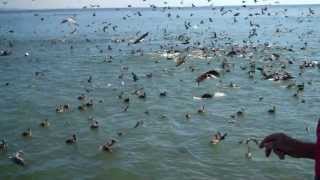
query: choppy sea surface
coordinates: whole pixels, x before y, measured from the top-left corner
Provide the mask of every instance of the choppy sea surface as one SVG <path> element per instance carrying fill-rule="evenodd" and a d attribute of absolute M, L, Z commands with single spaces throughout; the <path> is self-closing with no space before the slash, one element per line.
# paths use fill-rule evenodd
<path fill-rule="evenodd" d="M 284 132 L 296 138 L 307 141 L 315 141 L 315 128 L 319 117 L 320 93 L 319 70 L 317 66 L 300 69 L 300 65 L 305 61 L 316 63 L 320 60 L 320 6 L 268 6 L 267 10 L 260 10 L 265 6 L 251 7 L 166 9 L 112 9 L 25 11 L 0 12 L 0 49 L 12 52 L 9 56 L 0 56 L 0 139 L 5 139 L 9 146 L 7 152 L 0 152 L 0 179 L 129 179 L 133 180 L 206 179 L 228 180 L 233 179 L 272 179 L 291 180 L 312 179 L 314 162 L 310 160 L 287 158 L 281 161 L 274 155 L 268 159 L 256 145 L 251 144 L 252 159 L 246 159 L 247 146 L 237 142 L 252 136 L 260 140 L 269 133 Z M 252 78 L 247 75 L 253 61 L 257 68 L 271 65 L 273 69 L 283 67 L 295 77 L 291 80 L 285 81 L 264 80 L 258 69 Z M 177 67 L 174 59 L 167 58 L 170 48 L 187 54 L 186 62 Z M 211 69 L 221 72 L 221 78 L 204 80 L 198 86 L 195 80 L 199 75 Z M 13 163 L 7 156 L 23 149 L 26 166 L 22 167 Z M 111 138 L 118 139 L 112 153 L 100 151 L 98 147 Z M 225 140 L 216 145 L 210 144 L 211 137 L 219 131 L 228 134 Z M 304 91 L 294 98 L 297 89 L 286 87 L 292 83 L 304 84 Z M 56 113 L 56 107 L 61 104 L 70 104 L 70 112 Z M 77 144 L 67 145 L 64 141 L 75 133 L 78 138 Z M 83 111 L 78 111 L 78 106 L 92 100 L 94 105 Z M 95 130 L 90 129 L 90 116 L 99 122 L 100 127 Z M 24 138 L 20 134 L 28 128 L 32 129 L 32 138 Z M 204 92 L 219 95 L 209 99 L 198 99 Z M 134 91 L 142 88 L 146 95 L 145 99 L 138 98 Z M 47 118 L 51 124 L 49 128 L 41 128 L 38 124 Z M 133 44 L 134 40 L 146 32 L 150 33 L 140 43 Z M 227 60 L 231 67 L 228 72 L 221 68 L 221 63 Z M 245 49 L 232 56 L 225 55 L 233 49 Z M 60 23 L 70 16 L 76 23 Z M 203 104 L 205 108 L 205 114 L 196 113 Z M 77 100 L 82 93 L 87 97 L 84 101 Z M 132 71 L 138 76 L 137 82 L 132 79 Z M 276 112 L 272 114 L 267 111 L 276 106 Z M 167 97 L 158 96 L 166 90 Z M 129 104 L 123 102 L 125 97 L 130 99 Z M 255 28 L 256 34 L 249 37 Z M 278 54 L 276 61 L 272 54 Z M 186 113 L 192 117 L 186 119 Z M 236 114 L 243 110 L 243 115 Z M 140 126 L 134 128 L 138 121 Z M 119 137 L 118 132 L 124 133 Z"/>

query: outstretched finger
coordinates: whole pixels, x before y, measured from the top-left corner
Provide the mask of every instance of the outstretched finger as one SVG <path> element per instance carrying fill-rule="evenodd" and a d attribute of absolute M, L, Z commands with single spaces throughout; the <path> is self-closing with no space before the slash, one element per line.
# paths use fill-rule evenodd
<path fill-rule="evenodd" d="M 271 142 L 275 140 L 278 135 L 279 134 L 272 134 L 264 138 L 261 142 L 259 146 L 261 148 L 266 147 L 265 144 Z"/>
<path fill-rule="evenodd" d="M 273 147 L 273 143 L 271 142 L 267 143 L 266 142 L 264 146 L 265 148 L 265 153 L 266 157 L 269 157 L 272 151 Z"/>
<path fill-rule="evenodd" d="M 275 148 L 276 149 L 273 149 L 274 152 L 279 158 L 280 159 L 282 160 L 285 159 L 285 153 L 280 150 Z"/>
<path fill-rule="evenodd" d="M 267 148 L 266 147 L 265 152 L 266 157 L 269 157 L 272 151 L 272 149 L 271 148 Z"/>

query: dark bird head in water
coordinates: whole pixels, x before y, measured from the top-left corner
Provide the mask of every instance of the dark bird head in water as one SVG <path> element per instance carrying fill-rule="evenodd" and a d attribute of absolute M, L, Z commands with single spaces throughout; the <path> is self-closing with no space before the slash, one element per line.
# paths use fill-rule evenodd
<path fill-rule="evenodd" d="M 90 101 L 86 103 L 85 106 L 88 107 L 93 107 L 94 103 L 92 99 L 90 100 L 88 100 Z"/>
<path fill-rule="evenodd" d="M 31 137 L 32 135 L 32 133 L 31 128 L 28 128 L 27 131 L 23 132 L 22 135 L 22 136 L 27 137 Z"/>
<path fill-rule="evenodd" d="M 205 105 L 203 105 L 202 104 L 201 109 L 198 109 L 198 113 L 200 114 L 205 113 Z"/>
<path fill-rule="evenodd" d="M 92 76 L 90 75 L 87 81 L 89 82 L 87 83 L 91 83 L 92 81 Z"/>
<path fill-rule="evenodd" d="M 45 119 L 44 121 L 40 123 L 40 126 L 44 128 L 46 128 L 50 126 L 50 122 L 49 124 L 48 119 Z"/>
<path fill-rule="evenodd" d="M 134 127 L 135 128 L 139 127 L 139 126 L 143 125 L 143 120 L 139 120 L 141 121 L 138 121 Z"/>
<path fill-rule="evenodd" d="M 131 73 L 132 75 L 133 81 L 135 82 L 139 80 L 138 76 L 133 72 Z"/>
<path fill-rule="evenodd" d="M 82 95 L 78 96 L 78 100 L 84 100 L 85 99 L 85 95 L 84 94 L 80 94 Z"/>
<path fill-rule="evenodd" d="M 129 103 L 130 101 L 130 99 L 128 98 L 126 98 L 122 101 L 125 103 Z"/>
<path fill-rule="evenodd" d="M 113 146 L 117 141 L 118 140 L 112 139 L 111 140 L 110 146 Z"/>
<path fill-rule="evenodd" d="M 268 111 L 268 112 L 272 114 L 276 112 L 276 107 L 274 105 L 271 110 L 270 108 Z"/>
<path fill-rule="evenodd" d="M 72 144 L 76 143 L 77 139 L 76 134 L 74 134 L 73 133 L 72 138 L 68 139 L 65 141 L 67 145 L 68 144 Z"/>
<path fill-rule="evenodd" d="M 206 93 L 202 95 L 201 98 L 212 98 L 214 96 L 212 94 Z"/>
<path fill-rule="evenodd" d="M 153 74 L 151 73 L 147 73 L 146 76 L 148 78 L 152 78 Z"/>
<path fill-rule="evenodd" d="M 167 94 L 167 92 L 165 91 L 161 92 L 160 93 L 160 97 L 165 97 Z"/>
<path fill-rule="evenodd" d="M 91 129 L 97 129 L 99 126 L 99 122 L 95 120 L 93 120 L 92 124 L 90 126 Z"/>

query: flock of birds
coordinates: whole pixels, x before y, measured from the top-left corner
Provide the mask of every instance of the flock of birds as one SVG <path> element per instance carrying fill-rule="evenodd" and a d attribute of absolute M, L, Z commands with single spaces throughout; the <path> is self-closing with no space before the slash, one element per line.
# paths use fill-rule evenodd
<path fill-rule="evenodd" d="M 258 46 L 250 45 L 233 45 L 227 44 L 230 48 L 223 49 L 223 48 L 212 47 L 198 48 L 202 44 L 197 41 L 191 42 L 191 38 L 181 34 L 177 39 L 181 45 L 188 45 L 182 50 L 178 50 L 173 46 L 169 47 L 165 45 L 160 45 L 160 50 L 166 54 L 167 59 L 174 59 L 176 68 L 186 63 L 193 52 L 200 51 L 200 55 L 206 59 L 211 56 L 219 56 L 224 58 L 220 65 L 221 69 L 212 69 L 201 73 L 195 78 L 195 82 L 199 86 L 207 80 L 212 79 L 220 80 L 226 73 L 230 73 L 233 69 L 234 65 L 230 60 L 234 57 L 240 57 L 249 59 L 250 63 L 240 69 L 248 72 L 248 77 L 253 79 L 259 76 L 264 80 L 281 81 L 289 81 L 288 89 L 295 89 L 294 97 L 300 97 L 305 88 L 304 83 L 300 84 L 294 81 L 294 76 L 287 70 L 289 66 L 293 65 L 297 62 L 283 58 L 280 54 L 274 53 L 268 54 L 264 54 L 264 58 L 263 63 L 254 61 L 253 54 L 258 51 L 272 50 L 273 46 L 267 43 Z M 95 104 L 92 99 L 88 100 L 85 94 L 81 94 L 77 99 L 82 102 L 78 107 L 78 111 L 85 111 L 90 108 L 93 108 Z M 316 61 L 311 61 L 307 60 L 298 65 L 300 70 L 299 74 L 301 77 L 306 68 L 320 68 L 320 64 Z M 247 145 L 247 149 L 246 156 L 248 159 L 252 158 L 250 143 L 259 144 L 259 139 L 251 137 L 239 142 L 239 144 L 243 144 Z M 71 34 L 76 33 L 79 26 L 75 16 L 62 19 L 61 24 L 67 24 L 73 28 Z M 113 137 L 99 147 L 100 151 L 113 152 L 113 147 L 119 141 Z M 26 165 L 23 155 L 23 151 L 19 151 L 8 157 L 15 163 L 22 166 Z M 227 138 L 227 133 L 218 132 L 213 134 L 210 143 L 216 145 Z M 258 35 L 257 29 L 261 26 L 250 20 L 250 31 L 248 37 L 249 40 L 244 42 L 249 42 L 253 37 Z M 127 46 L 141 43 L 152 33 L 146 32 L 138 36 L 138 31 L 137 37 L 131 40 Z M 56 113 L 63 113 L 71 111 L 71 105 L 67 104 L 61 104 L 56 107 Z M 126 105 L 122 112 L 129 110 L 130 98 L 125 96 L 125 92 L 121 92 L 118 98 L 122 100 Z M 268 12 L 268 6 L 262 6 L 260 12 L 249 14 L 248 18 L 252 16 L 269 15 L 273 15 Z M 213 43 L 230 39 L 227 35 L 219 34 L 214 31 Z M 221 16 L 237 10 L 227 9 L 223 7 L 213 7 L 212 10 L 220 12 Z M 134 95 L 141 99 L 147 98 L 147 94 L 142 87 L 141 89 L 135 90 Z M 65 140 L 65 144 L 76 144 L 78 139 L 76 134 L 72 134 L 69 138 Z M 108 22 L 102 29 L 105 33 L 111 27 L 113 31 L 117 31 L 118 26 Z M 90 116 L 90 129 L 99 129 L 99 122 Z M 2 140 L 0 147 L 0 152 L 7 152 L 9 146 L 7 140 Z M 206 99 L 213 98 L 216 94 L 206 93 L 198 97 L 194 97 L 198 99 Z M 229 116 L 233 119 L 244 115 L 244 108 Z M 29 128 L 20 135 L 26 138 L 32 138 L 32 130 Z M 50 121 L 46 119 L 38 125 L 44 128 L 50 128 Z M 0 56 L 9 56 L 13 53 L 8 49 L 0 51 Z M 290 47 L 274 47 L 290 53 L 296 51 Z M 235 24 L 241 12 L 234 12 L 232 17 Z M 192 23 L 186 20 L 184 24 L 186 31 L 192 27 Z M 133 82 L 139 81 L 139 77 L 136 73 L 131 72 Z M 202 114 L 206 112 L 205 106 L 203 105 L 196 112 Z M 273 114 L 276 113 L 276 106 L 271 106 L 268 112 Z M 133 50 L 133 54 L 138 53 L 143 56 L 143 49 Z M 314 15 L 315 11 L 309 7 L 308 17 Z M 133 128 L 137 128 L 143 124 L 143 121 L 138 121 Z M 237 88 L 240 86 L 232 82 L 228 87 Z M 307 50 L 308 44 L 304 43 L 300 50 Z M 113 58 L 111 56 L 106 58 L 106 62 L 111 63 Z M 163 91 L 159 95 L 163 97 L 167 96 L 167 92 Z M 186 113 L 184 118 L 190 119 L 192 114 Z M 141 11 L 135 10 L 138 17 L 143 15 Z M 127 42 L 127 40 L 119 39 L 114 43 Z M 189 66 L 191 72 L 195 72 L 195 67 Z M 92 83 L 92 76 L 88 77 L 87 82 Z M 148 78 L 152 78 L 153 74 L 151 73 L 145 75 Z M 125 132 L 118 132 L 118 137 L 123 136 Z M 171 7 L 165 7 L 161 9 L 164 12 Z M 171 14 L 167 12 L 166 16 L 171 19 Z M 128 15 L 123 17 L 123 21 L 131 16 Z M 123 74 L 119 74 L 119 79 L 123 79 Z M 209 22 L 213 22 L 213 18 L 209 17 Z M 111 45 L 108 45 L 108 50 L 112 50 Z M 298 37 L 303 41 L 304 35 Z M 157 9 L 153 4 L 150 8 Z M 41 75 L 41 72 L 36 72 L 36 75 Z M 128 66 L 121 69 L 128 70 Z M 28 51 L 24 56 L 29 56 Z M 181 18 L 178 14 L 175 18 Z M 93 8 L 99 7 L 94 4 Z M 260 96 L 259 101 L 264 99 Z M 244 4 L 242 8 L 247 8 Z M 280 28 L 275 31 L 280 32 Z M 192 5 L 193 9 L 197 6 Z M 205 23 L 202 20 L 200 24 Z M 97 16 L 94 12 L 93 16 Z M 300 102 L 304 103 L 304 99 Z M 284 12 L 288 11 L 285 8 Z M 8 87 L 9 81 L 6 85 Z M 148 114 L 147 110 L 145 113 Z"/>

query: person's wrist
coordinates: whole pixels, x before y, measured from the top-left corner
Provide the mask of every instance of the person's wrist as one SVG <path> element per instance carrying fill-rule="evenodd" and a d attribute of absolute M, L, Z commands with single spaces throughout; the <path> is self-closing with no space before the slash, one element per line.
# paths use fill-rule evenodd
<path fill-rule="evenodd" d="M 310 143 L 306 143 L 296 139 L 292 139 L 291 146 L 290 144 L 291 150 L 291 156 L 298 158 L 314 158 L 314 152 L 315 152 L 314 148 L 315 148 L 314 144 Z"/>
<path fill-rule="evenodd" d="M 283 150 L 285 151 L 284 153 L 290 156 L 295 157 L 299 157 L 302 151 L 303 151 L 302 148 L 302 143 L 298 140 L 290 137 L 286 135 L 284 135 L 284 140 L 283 138 L 284 144 L 283 142 L 284 147 L 283 145 Z"/>

